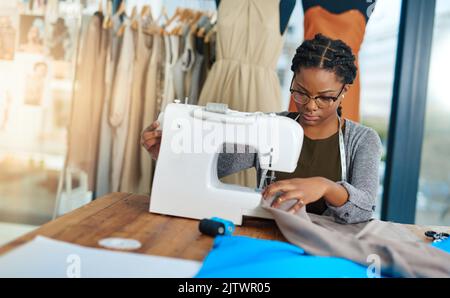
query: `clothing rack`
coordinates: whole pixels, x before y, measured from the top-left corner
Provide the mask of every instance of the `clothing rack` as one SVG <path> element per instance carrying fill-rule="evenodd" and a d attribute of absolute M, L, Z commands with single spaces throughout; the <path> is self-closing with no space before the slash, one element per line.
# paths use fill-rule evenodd
<path fill-rule="evenodd" d="M 134 192 L 141 193 L 142 185 L 151 186 L 151 179 L 136 184 L 123 182 L 123 177 L 139 176 L 130 169 L 138 169 L 140 162 L 130 161 L 134 166 L 128 167 L 119 166 L 119 171 L 107 170 L 113 177 L 107 191 L 97 193 L 98 185 L 99 158 L 105 156 L 100 153 L 101 148 L 109 148 L 102 145 L 103 126 L 108 124 L 108 130 L 116 142 L 118 128 L 127 123 L 126 139 L 117 155 L 110 158 L 115 161 L 122 159 L 127 160 L 137 153 L 129 153 L 139 151 L 141 158 L 147 158 L 148 153 L 143 157 L 142 148 L 137 141 L 143 128 L 137 117 L 147 119 L 145 124 L 149 125 L 166 105 L 176 98 L 183 98 L 195 91 L 195 96 L 189 98 L 198 98 L 214 54 L 201 59 L 195 64 L 193 58 L 202 56 L 198 51 L 198 41 L 204 39 L 204 35 L 198 37 L 196 32 L 202 29 L 199 20 L 210 19 L 214 14 L 207 11 L 201 11 L 197 8 L 208 3 L 215 5 L 212 0 L 184 1 L 189 7 L 174 6 L 175 0 L 168 3 L 173 12 L 167 15 L 165 4 L 160 7 L 160 13 L 147 4 L 152 1 L 138 2 L 129 1 L 125 2 L 108 0 L 99 4 L 98 11 L 87 20 L 89 29 L 85 30 L 80 40 L 81 48 L 77 56 L 79 69 L 76 81 L 77 89 L 73 97 L 72 117 L 69 132 L 69 151 L 59 184 L 54 216 L 59 217 L 58 210 L 61 205 L 61 197 L 68 197 L 67 191 L 63 186 L 68 184 L 67 171 L 76 171 L 88 177 L 87 192 L 93 192 L 93 198 L 115 191 Z M 109 45 L 113 40 L 121 40 L 121 49 L 116 61 L 111 63 L 115 73 L 110 84 L 105 85 L 105 80 L 96 78 L 107 76 L 105 63 L 111 62 L 105 56 L 109 55 L 110 48 L 104 48 L 105 39 Z M 157 97 L 150 116 L 139 116 L 138 113 L 148 113 L 148 109 L 143 106 L 136 108 L 150 97 L 145 93 L 149 82 L 143 80 L 148 77 L 149 69 L 158 68 L 155 80 L 149 84 L 157 89 L 150 98 Z M 155 42 L 159 44 L 161 53 L 170 53 L 170 60 L 163 57 L 153 61 L 151 66 L 147 66 L 150 62 L 152 54 L 148 52 L 145 59 L 141 51 L 153 51 L 146 47 L 155 47 Z M 125 97 L 120 105 L 125 104 L 132 117 L 121 108 L 111 108 L 112 103 Z M 117 75 L 124 70 L 123 65 L 132 65 L 138 72 L 132 71 L 125 75 Z M 114 124 L 112 118 L 117 111 L 124 120 Z M 95 55 L 94 59 L 86 61 L 84 55 Z M 149 6 L 150 13 L 144 16 L 144 6 Z M 148 168 L 154 171 L 154 164 L 145 162 Z M 125 94 L 120 94 L 120 88 L 128 88 Z M 124 42 L 135 44 L 124 49 Z M 79 146 L 81 140 L 92 145 Z M 209 44 L 206 51 L 216 50 Z M 90 70 L 83 69 L 87 65 L 92 65 Z M 95 36 L 85 36 L 96 31 Z M 129 149 L 129 143 L 133 143 L 133 149 Z M 158 26 L 159 30 L 149 30 Z M 195 66 L 198 72 L 193 74 Z M 85 152 L 82 156 L 76 152 Z M 120 174 L 120 183 L 116 178 Z M 127 58 L 129 51 L 132 56 Z M 124 175 L 125 168 L 129 170 Z M 128 177 L 128 182 L 134 179 Z M 120 62 L 126 58 L 126 62 Z"/>

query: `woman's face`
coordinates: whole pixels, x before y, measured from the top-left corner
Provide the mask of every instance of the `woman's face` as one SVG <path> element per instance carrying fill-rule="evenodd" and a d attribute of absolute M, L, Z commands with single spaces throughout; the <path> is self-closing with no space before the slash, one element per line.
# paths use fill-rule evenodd
<path fill-rule="evenodd" d="M 348 86 L 343 87 L 344 85 L 338 78 L 334 72 L 318 68 L 301 68 L 296 74 L 291 88 L 297 90 L 310 96 L 311 97 L 321 96 L 328 97 L 337 97 L 342 89 L 342 91 L 339 99 L 333 102 L 326 108 L 319 108 L 314 100 L 309 100 L 308 104 L 303 104 L 295 102 L 297 109 L 300 114 L 300 121 L 303 125 L 310 126 L 319 126 L 331 117 L 336 117 L 338 108 L 342 100 L 343 94 L 347 91 Z"/>

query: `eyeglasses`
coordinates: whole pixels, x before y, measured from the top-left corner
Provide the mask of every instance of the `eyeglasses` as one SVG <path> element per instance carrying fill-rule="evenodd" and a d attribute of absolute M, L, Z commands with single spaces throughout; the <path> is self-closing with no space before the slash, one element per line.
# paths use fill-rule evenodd
<path fill-rule="evenodd" d="M 342 94 L 344 90 L 346 84 L 343 85 L 339 93 L 336 97 L 330 96 L 324 96 L 320 95 L 318 96 L 312 97 L 306 93 L 298 90 L 293 89 L 292 87 L 295 77 L 295 76 L 292 78 L 290 91 L 293 98 L 295 102 L 296 102 L 303 105 L 307 105 L 310 101 L 310 100 L 314 100 L 317 106 L 322 109 L 330 107 L 335 101 L 337 101 Z"/>

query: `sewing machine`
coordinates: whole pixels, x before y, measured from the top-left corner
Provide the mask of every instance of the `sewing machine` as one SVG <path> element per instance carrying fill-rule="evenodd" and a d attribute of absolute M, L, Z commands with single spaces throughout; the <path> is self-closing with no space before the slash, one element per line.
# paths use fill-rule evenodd
<path fill-rule="evenodd" d="M 158 118 L 162 131 L 162 140 L 154 177 L 151 195 L 150 212 L 197 219 L 220 217 L 231 221 L 235 224 L 241 225 L 243 216 L 271 218 L 271 215 L 260 207 L 262 190 L 222 183 L 218 178 L 217 167 L 219 152 L 229 153 L 229 148 L 234 149 L 234 145 L 228 146 L 223 144 L 240 144 L 241 149 L 246 145 L 256 153 L 260 166 L 265 174 L 269 170 L 292 173 L 296 168 L 303 141 L 303 131 L 300 125 L 292 119 L 274 114 L 237 112 L 229 109 L 225 104 L 209 104 L 205 107 L 183 104 L 177 102 L 168 104 L 164 112 Z"/>

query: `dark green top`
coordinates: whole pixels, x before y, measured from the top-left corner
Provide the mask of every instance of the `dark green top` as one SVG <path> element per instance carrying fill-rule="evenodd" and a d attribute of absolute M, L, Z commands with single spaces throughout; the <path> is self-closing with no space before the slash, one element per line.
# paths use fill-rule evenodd
<path fill-rule="evenodd" d="M 323 177 L 335 182 L 341 181 L 341 166 L 339 146 L 339 132 L 336 132 L 335 134 L 325 139 L 313 140 L 305 136 L 300 156 L 296 170 L 292 173 L 276 172 L 276 181 L 295 178 L 300 178 Z M 327 207 L 324 197 L 317 201 L 306 206 L 307 212 L 321 215 L 326 211 Z"/>

